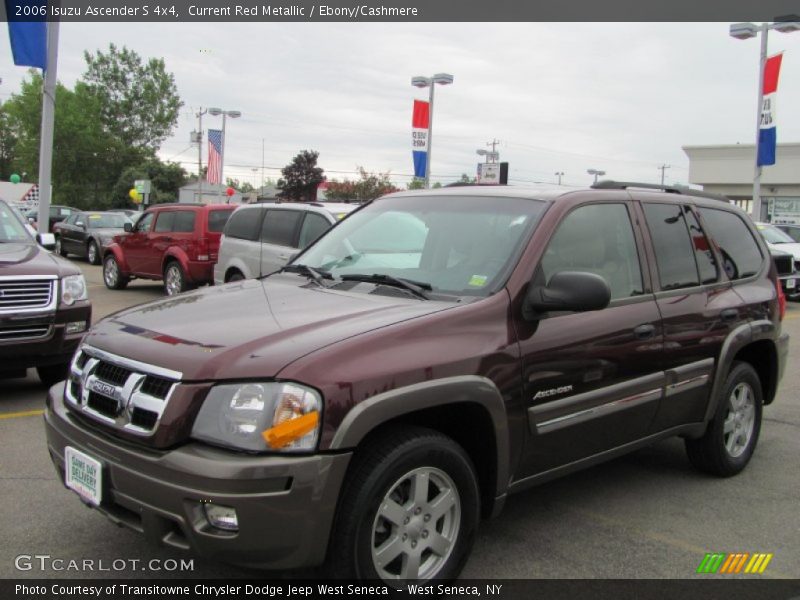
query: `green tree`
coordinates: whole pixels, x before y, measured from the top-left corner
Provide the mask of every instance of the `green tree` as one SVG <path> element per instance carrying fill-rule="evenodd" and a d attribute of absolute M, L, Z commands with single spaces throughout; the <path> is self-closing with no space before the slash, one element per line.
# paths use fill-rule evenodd
<path fill-rule="evenodd" d="M 282 178 L 278 181 L 277 186 L 281 191 L 279 197 L 293 201 L 307 202 L 315 200 L 317 188 L 324 179 L 324 170 L 317 166 L 318 152 L 311 150 L 303 150 L 294 157 L 291 163 L 282 169 Z"/>
<path fill-rule="evenodd" d="M 163 59 L 150 58 L 146 64 L 137 53 L 124 46 L 120 49 L 111 43 L 107 53 L 98 50 L 96 54 L 83 53 L 88 67 L 82 78 L 100 102 L 101 119 L 106 130 L 131 148 L 157 150 L 162 142 L 171 134 L 176 125 L 182 103 L 178 94 L 173 75 L 167 72 Z"/>
<path fill-rule="evenodd" d="M 11 121 L 4 105 L 0 103 L 0 179 L 7 180 L 14 171 L 14 164 L 15 150 L 17 139 L 11 127 Z"/>
<path fill-rule="evenodd" d="M 329 182 L 326 192 L 326 198 L 331 201 L 350 202 L 365 202 L 399 190 L 390 182 L 389 173 L 369 173 L 362 167 L 358 167 L 359 179 L 355 181 L 346 180 L 342 182 L 335 180 Z"/>
<path fill-rule="evenodd" d="M 414 179 L 407 184 L 406 189 L 409 190 L 418 190 L 425 189 L 424 183 L 424 179 L 415 177 Z"/>
<path fill-rule="evenodd" d="M 121 208 L 131 206 L 132 202 L 129 196 L 129 192 L 137 179 L 149 179 L 151 183 L 151 193 L 149 199 L 149 204 L 154 204 L 168 202 L 177 202 L 180 188 L 188 182 L 188 177 L 184 168 L 177 163 L 163 162 L 154 156 L 138 165 L 126 168 L 116 181 L 111 198 L 111 206 Z"/>

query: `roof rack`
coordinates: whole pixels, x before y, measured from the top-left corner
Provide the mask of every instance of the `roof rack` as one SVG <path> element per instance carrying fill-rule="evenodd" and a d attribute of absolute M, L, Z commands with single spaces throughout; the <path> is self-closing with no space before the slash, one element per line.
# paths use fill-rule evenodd
<path fill-rule="evenodd" d="M 690 188 L 686 186 L 673 186 L 635 182 L 625 182 L 610 180 L 602 180 L 591 186 L 594 189 L 624 189 L 633 188 L 650 189 L 662 191 L 669 193 L 707 198 L 722 201 L 728 203 L 732 203 L 731 199 L 723 195 L 703 191 Z"/>

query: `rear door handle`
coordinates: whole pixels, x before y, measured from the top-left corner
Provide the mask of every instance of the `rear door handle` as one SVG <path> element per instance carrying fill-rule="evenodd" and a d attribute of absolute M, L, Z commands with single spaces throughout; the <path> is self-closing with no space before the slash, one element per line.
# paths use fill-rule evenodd
<path fill-rule="evenodd" d="M 731 322 L 737 320 L 739 315 L 739 311 L 735 308 L 725 309 L 725 310 L 721 311 L 720 315 L 722 322 Z"/>
<path fill-rule="evenodd" d="M 655 332 L 655 326 L 649 323 L 638 326 L 634 330 L 636 338 L 642 340 L 652 338 Z"/>

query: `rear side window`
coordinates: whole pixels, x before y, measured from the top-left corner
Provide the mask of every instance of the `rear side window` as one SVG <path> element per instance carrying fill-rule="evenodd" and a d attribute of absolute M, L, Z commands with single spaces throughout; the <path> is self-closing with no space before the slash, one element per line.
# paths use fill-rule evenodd
<path fill-rule="evenodd" d="M 718 277 L 718 272 L 715 258 L 709 242 L 695 215 L 690 211 L 686 209 L 685 213 L 700 276 L 701 282 L 705 284 L 717 281 Z"/>
<path fill-rule="evenodd" d="M 234 212 L 230 217 L 224 229 L 225 235 L 231 238 L 253 241 L 257 240 L 261 223 L 262 209 L 242 209 Z M 222 211 L 212 211 L 216 213 Z"/>
<path fill-rule="evenodd" d="M 647 203 L 643 205 L 655 252 L 661 288 L 667 290 L 696 286 L 700 284 L 700 279 L 694 255 L 694 250 L 682 206 L 666 204 Z"/>
<path fill-rule="evenodd" d="M 175 215 L 173 226 L 173 232 L 190 233 L 194 231 L 196 214 L 195 211 L 181 211 L 174 213 Z"/>
<path fill-rule="evenodd" d="M 311 213 L 307 213 L 304 220 L 300 233 L 299 246 L 301 249 L 305 248 L 320 237 L 324 233 L 328 230 L 331 226 L 325 218 L 317 214 Z"/>
<path fill-rule="evenodd" d="M 173 229 L 173 225 L 175 218 L 175 212 L 167 211 L 162 211 L 157 215 L 156 223 L 154 228 L 154 232 L 158 233 L 163 232 L 171 232 Z"/>
<path fill-rule="evenodd" d="M 261 238 L 263 242 L 284 246 L 294 246 L 295 234 L 298 225 L 303 213 L 295 210 L 269 210 L 265 216 L 263 223 Z"/>
<path fill-rule="evenodd" d="M 701 208 L 700 213 L 711 237 L 715 240 L 721 251 L 724 269 L 729 278 L 734 280 L 749 277 L 758 273 L 761 268 L 763 259 L 758 245 L 750 230 L 740 216 L 729 211 L 706 208 Z"/>
<path fill-rule="evenodd" d="M 232 209 L 228 210 L 213 210 L 208 213 L 208 231 L 219 233 L 223 231 L 228 220 L 234 211 Z"/>

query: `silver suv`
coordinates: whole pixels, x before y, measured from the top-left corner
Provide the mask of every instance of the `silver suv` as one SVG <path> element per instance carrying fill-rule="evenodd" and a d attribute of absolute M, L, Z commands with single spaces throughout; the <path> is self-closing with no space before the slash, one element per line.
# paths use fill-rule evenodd
<path fill-rule="evenodd" d="M 360 205 L 356 204 L 315 202 L 311 203 L 264 203 L 242 206 L 235 211 L 227 223 L 222 237 L 218 260 L 214 268 L 214 284 L 219 285 L 233 281 L 258 277 L 275 271 L 286 265 L 292 256 L 312 243 L 342 218 Z"/>

